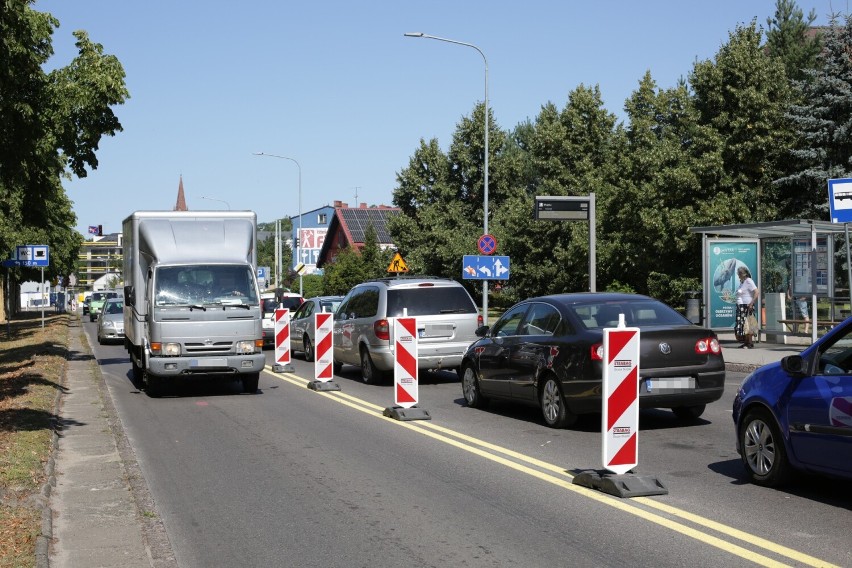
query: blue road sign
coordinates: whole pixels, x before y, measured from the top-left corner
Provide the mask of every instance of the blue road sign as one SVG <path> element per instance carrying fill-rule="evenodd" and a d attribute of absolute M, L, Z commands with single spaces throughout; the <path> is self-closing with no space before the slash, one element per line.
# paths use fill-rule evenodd
<path fill-rule="evenodd" d="M 510 256 L 488 256 L 464 255 L 462 265 L 462 275 L 463 279 L 485 280 L 508 280 L 510 276 Z"/>
<path fill-rule="evenodd" d="M 18 245 L 16 248 L 16 258 L 18 262 L 18 266 L 39 267 L 49 267 L 49 247 L 46 245 Z"/>
<path fill-rule="evenodd" d="M 828 183 L 830 214 L 831 223 L 845 223 L 852 222 L 852 179 L 829 179 Z"/>
<path fill-rule="evenodd" d="M 8 259 L 2 261 L 2 266 L 5 267 L 12 267 L 21 266 L 21 262 L 15 259 Z"/>

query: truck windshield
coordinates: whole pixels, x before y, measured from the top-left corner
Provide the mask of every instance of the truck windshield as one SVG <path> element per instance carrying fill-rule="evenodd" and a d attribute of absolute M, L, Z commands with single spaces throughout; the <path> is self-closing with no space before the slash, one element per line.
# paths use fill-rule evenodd
<path fill-rule="evenodd" d="M 154 301 L 157 306 L 203 305 L 207 304 L 238 305 L 258 305 L 257 291 L 253 276 L 253 271 L 245 265 L 192 265 L 190 266 L 164 266 L 157 269 L 154 278 Z"/>

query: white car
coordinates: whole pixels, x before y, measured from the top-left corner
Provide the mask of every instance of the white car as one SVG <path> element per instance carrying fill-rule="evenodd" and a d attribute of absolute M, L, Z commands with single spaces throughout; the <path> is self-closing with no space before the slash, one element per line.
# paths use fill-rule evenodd
<path fill-rule="evenodd" d="M 105 302 L 101 311 L 101 315 L 98 319 L 97 332 L 97 339 L 100 344 L 104 344 L 110 342 L 121 342 L 125 338 L 123 315 L 124 302 L 123 298 L 109 298 Z"/>
<path fill-rule="evenodd" d="M 261 307 L 263 316 L 262 323 L 263 341 L 264 347 L 274 346 L 274 313 L 277 308 L 286 308 L 290 310 L 292 315 L 304 300 L 299 294 L 287 292 L 276 295 L 277 294 L 271 292 L 261 293 Z"/>

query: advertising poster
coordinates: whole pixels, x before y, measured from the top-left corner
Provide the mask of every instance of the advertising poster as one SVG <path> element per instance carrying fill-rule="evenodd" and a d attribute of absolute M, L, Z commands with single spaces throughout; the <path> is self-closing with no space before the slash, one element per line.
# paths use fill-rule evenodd
<path fill-rule="evenodd" d="M 733 328 L 735 322 L 736 304 L 736 291 L 740 283 L 737 272 L 740 267 L 745 267 L 750 273 L 758 288 L 760 288 L 758 258 L 758 240 L 708 240 L 707 263 L 710 282 L 708 298 L 708 307 L 709 325 L 710 329 L 725 328 Z"/>
<path fill-rule="evenodd" d="M 792 245 L 793 249 L 791 275 L 793 286 L 793 295 L 833 295 L 830 285 L 832 281 L 832 267 L 829 261 L 833 256 L 833 242 L 827 235 L 818 235 L 816 241 L 816 248 L 814 252 L 810 236 L 798 236 L 793 238 Z"/>

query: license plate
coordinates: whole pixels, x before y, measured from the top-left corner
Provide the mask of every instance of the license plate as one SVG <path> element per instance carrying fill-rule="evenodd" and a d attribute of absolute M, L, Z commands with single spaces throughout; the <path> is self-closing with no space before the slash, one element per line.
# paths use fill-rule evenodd
<path fill-rule="evenodd" d="M 687 390 L 691 390 L 695 388 L 695 377 L 672 377 L 666 378 L 645 379 L 646 387 L 647 392 L 652 393 L 661 394 L 669 392 L 675 392 Z"/>
<path fill-rule="evenodd" d="M 206 358 L 202 359 L 191 359 L 190 366 L 195 368 L 212 367 L 223 367 L 227 366 L 227 360 L 224 358 Z"/>

